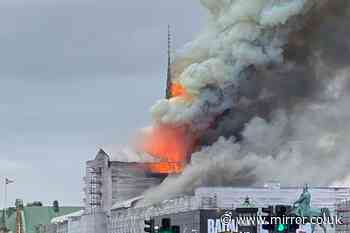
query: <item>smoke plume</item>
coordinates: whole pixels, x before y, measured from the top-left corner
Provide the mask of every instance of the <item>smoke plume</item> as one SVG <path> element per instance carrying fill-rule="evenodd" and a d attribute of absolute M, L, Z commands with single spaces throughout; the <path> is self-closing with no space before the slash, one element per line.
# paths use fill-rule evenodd
<path fill-rule="evenodd" d="M 346 0 L 201 0 L 202 5 L 208 9 L 209 20 L 208 25 L 201 35 L 178 53 L 173 66 L 174 82 L 186 89 L 187 96 L 176 96 L 168 100 L 161 100 L 153 106 L 152 111 L 156 124 L 190 125 L 191 129 L 199 135 L 200 144 L 198 151 L 193 153 L 191 162 L 181 175 L 168 177 L 162 185 L 145 193 L 146 201 L 155 201 L 180 194 L 193 192 L 194 188 L 205 185 L 222 186 L 261 184 L 270 180 L 279 180 L 282 184 L 299 185 L 305 183 L 320 185 L 340 184 L 349 180 L 350 150 L 350 64 L 350 20 L 350 2 Z"/>

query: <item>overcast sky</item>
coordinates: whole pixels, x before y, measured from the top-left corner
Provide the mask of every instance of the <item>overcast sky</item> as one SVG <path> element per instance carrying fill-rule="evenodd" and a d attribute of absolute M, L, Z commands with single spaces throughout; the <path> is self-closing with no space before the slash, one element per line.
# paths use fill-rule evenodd
<path fill-rule="evenodd" d="M 199 0 L 179 0 L 175 1 L 159 0 L 146 1 L 134 0 L 120 1 L 108 0 L 0 0 L 0 176 L 2 180 L 6 176 L 16 181 L 9 186 L 8 203 L 13 204 L 16 198 L 22 198 L 26 202 L 40 200 L 48 204 L 57 199 L 64 205 L 80 205 L 82 197 L 82 179 L 85 161 L 94 158 L 99 146 L 115 144 L 125 144 L 136 129 L 150 123 L 149 107 L 164 94 L 166 63 L 167 33 L 167 23 L 172 24 L 175 48 L 179 48 L 194 37 L 201 29 L 205 21 L 205 13 L 199 4 Z M 0 188 L 1 208 L 3 205 L 4 189 L 2 184 Z"/>

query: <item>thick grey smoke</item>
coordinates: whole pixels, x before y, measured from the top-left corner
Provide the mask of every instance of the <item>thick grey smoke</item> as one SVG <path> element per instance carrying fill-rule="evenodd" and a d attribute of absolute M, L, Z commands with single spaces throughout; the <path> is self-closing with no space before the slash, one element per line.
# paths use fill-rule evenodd
<path fill-rule="evenodd" d="M 238 143 L 234 138 L 219 138 L 213 145 L 205 147 L 200 151 L 193 154 L 191 163 L 180 176 L 169 177 L 161 186 L 146 193 L 146 201 L 156 201 L 185 193 L 190 193 L 198 186 L 224 186 L 261 185 L 271 180 L 277 180 L 286 185 L 300 185 L 306 183 L 317 185 L 345 184 L 350 178 L 349 165 L 350 167 L 350 158 L 349 154 L 350 148 L 350 109 L 348 105 L 350 100 L 349 89 L 345 88 L 350 82 L 350 70 L 343 70 L 338 72 L 335 78 L 323 93 L 321 100 L 304 103 L 292 112 L 281 110 L 275 112 L 273 117 L 268 121 L 258 117 L 253 118 L 246 126 L 242 134 L 244 139 Z"/>
<path fill-rule="evenodd" d="M 191 103 L 176 98 L 158 103 L 153 110 L 157 121 L 175 123 L 192 122 L 194 127 L 203 128 L 208 127 L 208 122 L 212 121 L 210 127 L 205 129 L 201 139 L 202 149 L 193 154 L 191 163 L 180 176 L 168 178 L 161 186 L 146 193 L 146 202 L 167 198 L 179 194 L 192 192 L 194 188 L 203 185 L 225 186 L 261 184 L 270 180 L 278 180 L 285 184 L 298 184 L 327 185 L 349 181 L 350 149 L 350 104 L 350 22 L 350 2 L 346 0 L 248 0 L 202 0 L 203 5 L 208 8 L 211 19 L 209 29 L 179 55 L 178 60 L 175 64 L 179 80 L 194 96 Z"/>
<path fill-rule="evenodd" d="M 263 0 L 233 0 L 201 0 L 202 4 L 208 9 L 210 17 L 209 25 L 203 33 L 194 41 L 186 46 L 178 55 L 173 66 L 175 80 L 172 82 L 178 82 L 184 87 L 191 98 L 176 97 L 169 100 L 161 100 L 151 109 L 156 122 L 171 124 L 190 124 L 193 130 L 205 130 L 218 115 L 237 106 L 241 96 L 241 83 L 249 78 L 254 69 L 280 65 L 284 63 L 284 48 L 287 44 L 289 35 L 300 28 L 304 22 L 305 14 L 309 13 L 312 9 L 321 7 L 326 0 L 295 0 L 291 1 Z"/>

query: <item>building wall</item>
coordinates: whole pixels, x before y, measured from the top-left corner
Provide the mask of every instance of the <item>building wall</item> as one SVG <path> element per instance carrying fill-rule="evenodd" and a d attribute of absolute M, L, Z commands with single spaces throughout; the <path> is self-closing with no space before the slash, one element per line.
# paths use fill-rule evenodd
<path fill-rule="evenodd" d="M 241 229 L 241 231 L 236 223 L 227 225 L 221 223 L 221 217 L 228 212 L 232 213 L 231 220 L 234 220 L 235 216 L 239 214 L 231 210 L 215 209 L 213 210 L 197 210 L 185 212 L 163 215 L 155 217 L 155 225 L 159 227 L 161 226 L 161 222 L 163 218 L 167 218 L 171 219 L 171 225 L 175 225 L 180 227 L 180 233 L 205 233 L 228 232 L 236 232 L 240 231 L 256 233 L 257 227 L 256 225 L 249 228 L 245 228 L 246 230 Z"/>
<path fill-rule="evenodd" d="M 146 190 L 159 184 L 163 181 L 164 177 L 154 176 L 146 172 L 145 168 L 145 164 L 139 163 L 135 163 L 113 162 L 113 160 L 110 164 L 111 177 L 112 183 L 112 191 L 111 189 L 112 197 L 112 204 L 120 202 L 139 196 Z"/>
<path fill-rule="evenodd" d="M 81 225 L 82 227 L 82 222 L 81 217 L 76 217 L 69 219 L 68 224 L 68 233 L 80 233 L 82 232 Z"/>
<path fill-rule="evenodd" d="M 108 174 L 108 156 L 101 152 L 100 151 L 95 160 L 89 161 L 86 164 L 86 173 L 84 179 L 84 190 L 85 196 L 84 200 L 85 206 L 85 212 L 88 214 L 93 214 L 94 212 L 98 212 L 102 210 L 107 210 L 110 208 L 110 204 L 108 200 L 111 195 L 110 190 L 108 187 L 109 184 L 108 179 L 109 179 Z"/>
<path fill-rule="evenodd" d="M 63 224 L 59 224 L 54 227 L 46 227 L 46 231 L 40 231 L 40 233 L 135 233 L 139 233 L 143 232 L 144 224 L 144 219 L 156 218 L 156 225 L 160 225 L 161 218 L 169 216 L 172 220 L 172 224 L 181 226 L 181 233 L 196 232 L 205 233 L 205 225 L 209 216 L 213 216 L 213 213 L 219 213 L 218 210 L 229 209 L 240 207 L 246 197 L 250 197 L 251 200 L 256 207 L 264 207 L 270 205 L 284 204 L 289 205 L 301 194 L 301 188 L 283 188 L 279 189 L 259 188 L 200 188 L 196 191 L 194 196 L 185 196 L 161 202 L 150 206 L 115 209 L 111 211 L 110 216 L 103 211 L 97 211 L 83 215 L 81 218 L 71 219 Z M 350 189 L 328 188 L 315 188 L 309 190 L 312 194 L 312 207 L 322 208 L 326 207 L 331 209 L 333 215 L 340 214 L 346 219 L 350 219 L 350 211 L 349 207 L 350 199 Z M 327 229 L 328 233 L 337 232 L 341 233 L 349 231 L 349 225 L 345 225 Z M 315 233 L 323 232 L 318 226 Z M 209 214 L 203 215 L 204 212 Z"/>
<path fill-rule="evenodd" d="M 82 233 L 107 233 L 107 215 L 103 212 L 97 212 L 92 215 L 83 215 L 81 221 L 81 225 Z"/>
<path fill-rule="evenodd" d="M 83 231 L 83 227 L 84 225 L 82 220 L 82 216 L 76 216 L 74 217 L 69 217 L 65 220 L 61 222 L 48 224 L 39 226 L 39 233 L 82 233 Z"/>
<path fill-rule="evenodd" d="M 46 225 L 41 225 L 38 227 L 39 231 L 39 233 L 57 233 L 57 225 L 55 224 L 50 224 Z"/>
<path fill-rule="evenodd" d="M 157 226 L 161 226 L 161 219 L 164 218 L 170 218 L 171 220 L 171 225 L 176 225 L 180 227 L 181 232 L 195 233 L 195 232 L 199 233 L 203 232 L 201 230 L 201 211 L 199 210 L 193 210 L 195 211 L 191 211 L 173 214 L 169 214 L 158 216 L 155 219 L 155 225 Z M 202 220 L 202 225 L 205 224 Z M 203 230 L 204 226 L 202 226 L 202 228 Z"/>
<path fill-rule="evenodd" d="M 286 187 L 288 188 L 201 188 L 197 189 L 194 196 L 184 197 L 166 201 L 150 206 L 140 208 L 120 209 L 112 210 L 109 222 L 109 233 L 122 233 L 142 231 L 144 227 L 144 220 L 153 217 L 168 215 L 177 216 L 183 216 L 183 213 L 197 210 L 224 209 L 233 209 L 241 206 L 246 197 L 250 197 L 253 204 L 257 207 L 265 207 L 269 205 L 275 205 L 280 204 L 291 205 L 298 197 L 303 192 L 301 188 Z M 336 215 L 336 205 L 341 200 L 350 200 L 350 189 L 336 188 L 314 188 L 310 190 L 312 197 L 312 206 L 318 208 L 329 208 L 333 216 Z M 327 232 L 334 232 L 334 228 L 328 227 Z M 315 233 L 322 232 L 318 226 Z"/>
<path fill-rule="evenodd" d="M 135 163 L 111 161 L 108 155 L 102 150 L 100 150 L 95 159 L 87 162 L 86 165 L 86 174 L 84 178 L 85 187 L 84 188 L 85 196 L 84 201 L 86 209 L 86 213 L 92 214 L 94 212 L 105 211 L 109 215 L 112 205 L 118 202 L 121 202 L 138 196 L 151 187 L 158 185 L 162 182 L 165 177 L 152 175 L 146 172 L 145 166 L 148 164 L 143 163 Z"/>
<path fill-rule="evenodd" d="M 84 200 L 85 206 L 85 213 L 81 219 L 82 233 L 106 233 L 108 225 L 107 220 L 111 214 L 110 211 L 114 203 L 122 202 L 128 199 L 136 197 L 140 195 L 149 188 L 161 183 L 164 177 L 156 176 L 148 174 L 145 168 L 146 164 L 142 163 L 130 163 L 126 162 L 110 161 L 110 157 L 102 150 L 100 150 L 95 159 L 87 162 L 86 165 L 86 174 L 84 178 L 85 187 L 84 188 L 85 196 Z"/>
<path fill-rule="evenodd" d="M 299 196 L 302 192 L 302 188 L 295 187 L 269 188 L 216 188 L 211 187 L 207 188 L 198 188 L 195 193 L 195 196 L 202 201 L 209 198 L 216 199 L 217 201 L 217 205 L 221 208 L 233 208 L 239 207 L 246 197 L 249 197 L 255 206 L 259 207 L 263 207 L 273 203 L 277 203 L 287 205 L 289 205 L 299 198 Z M 335 211 L 336 205 L 339 201 L 347 199 L 350 197 L 350 188 L 334 188 L 322 187 L 320 188 L 312 188 L 309 190 L 312 196 L 311 205 L 318 208 L 328 208 Z"/>
<path fill-rule="evenodd" d="M 108 233 L 119 233 L 134 232 L 138 233 L 143 232 L 144 226 L 144 220 L 152 217 L 170 214 L 176 213 L 187 212 L 199 209 L 199 206 L 194 197 L 190 196 L 185 196 L 166 201 L 150 206 L 134 208 L 111 210 L 111 216 L 108 222 Z"/>
<path fill-rule="evenodd" d="M 67 222 L 65 222 L 57 224 L 57 233 L 68 233 L 68 226 Z"/>
<path fill-rule="evenodd" d="M 338 217 L 341 217 L 344 224 L 342 225 L 337 225 L 336 228 L 337 232 L 346 233 L 350 232 L 350 200 L 346 200 L 344 201 L 340 201 L 337 205 L 336 211 Z"/>

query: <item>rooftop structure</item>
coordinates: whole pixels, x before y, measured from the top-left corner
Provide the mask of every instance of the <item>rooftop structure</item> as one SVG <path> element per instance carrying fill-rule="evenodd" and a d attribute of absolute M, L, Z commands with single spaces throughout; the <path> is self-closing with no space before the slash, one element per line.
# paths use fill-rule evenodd
<path fill-rule="evenodd" d="M 130 162 L 126 161 L 125 155 L 114 154 L 113 158 L 102 149 L 100 149 L 97 154 L 94 160 L 87 161 L 86 166 L 86 173 L 84 179 L 85 184 L 84 189 L 85 196 L 84 200 L 85 206 L 84 212 L 79 221 L 65 221 L 70 224 L 81 222 L 81 232 L 86 233 L 105 233 L 107 230 L 107 218 L 110 214 L 110 210 L 113 205 L 127 200 L 139 196 L 148 189 L 161 183 L 167 174 L 153 173 L 150 168 L 156 163 L 150 162 Z M 58 228 L 63 224 L 57 224 Z"/>
<path fill-rule="evenodd" d="M 109 155 L 104 150 L 100 149 L 94 160 L 88 161 L 86 164 L 86 174 L 84 178 L 85 184 L 84 190 L 85 194 L 85 210 L 87 214 L 100 211 L 109 212 L 109 211 L 113 204 L 124 201 L 128 199 L 136 197 L 140 195 L 149 188 L 157 185 L 165 178 L 164 174 L 151 173 L 148 168 L 154 164 L 150 162 L 140 163 L 142 162 L 126 162 L 111 160 Z"/>

